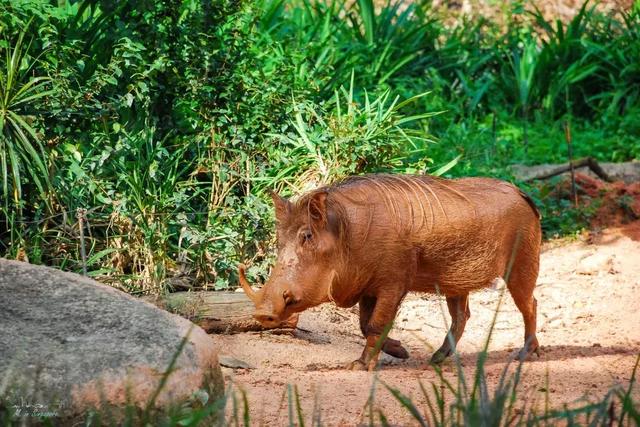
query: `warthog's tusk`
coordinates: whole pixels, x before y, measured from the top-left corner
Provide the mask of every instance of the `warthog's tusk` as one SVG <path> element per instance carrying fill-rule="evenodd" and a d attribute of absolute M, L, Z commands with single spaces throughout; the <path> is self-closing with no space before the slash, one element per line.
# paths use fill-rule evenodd
<path fill-rule="evenodd" d="M 238 267 L 239 282 L 247 296 L 251 299 L 254 304 L 258 304 L 258 294 L 253 290 L 246 277 L 246 266 L 243 264 L 239 264 Z"/>

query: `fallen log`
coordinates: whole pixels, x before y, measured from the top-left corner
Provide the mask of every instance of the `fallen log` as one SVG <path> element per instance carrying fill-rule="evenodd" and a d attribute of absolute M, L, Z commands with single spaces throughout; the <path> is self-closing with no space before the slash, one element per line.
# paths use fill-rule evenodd
<path fill-rule="evenodd" d="M 613 180 L 603 169 L 596 160 L 590 157 L 588 157 L 561 165 L 550 170 L 545 171 L 528 177 L 525 181 L 528 182 L 536 180 L 546 179 L 568 172 L 572 169 L 576 169 L 584 167 L 588 167 L 592 172 L 604 181 L 609 182 L 613 182 Z"/>
<path fill-rule="evenodd" d="M 187 318 L 204 329 L 208 333 L 233 333 L 251 331 L 261 331 L 272 328 L 265 328 L 253 318 L 254 304 L 244 293 L 234 292 L 208 291 L 198 291 L 196 292 L 175 292 L 163 296 L 143 297 L 143 299 L 159 307 Z M 277 328 L 292 329 L 296 328 L 299 314 L 296 314 L 280 324 Z"/>

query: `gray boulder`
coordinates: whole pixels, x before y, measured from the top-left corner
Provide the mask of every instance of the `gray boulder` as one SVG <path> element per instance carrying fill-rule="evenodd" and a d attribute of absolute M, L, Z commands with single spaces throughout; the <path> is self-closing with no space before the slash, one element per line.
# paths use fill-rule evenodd
<path fill-rule="evenodd" d="M 180 345 L 184 345 L 164 386 L 154 402 L 160 408 L 187 401 L 194 396 L 208 395 L 209 401 L 222 395 L 224 386 L 216 349 L 212 339 L 201 329 L 190 322 L 88 278 L 45 267 L 0 259 L 0 398 L 15 408 L 18 414 L 37 415 L 48 414 L 66 418 L 82 415 L 87 409 L 105 407 L 116 408 L 131 404 L 144 408 L 152 398 Z"/>

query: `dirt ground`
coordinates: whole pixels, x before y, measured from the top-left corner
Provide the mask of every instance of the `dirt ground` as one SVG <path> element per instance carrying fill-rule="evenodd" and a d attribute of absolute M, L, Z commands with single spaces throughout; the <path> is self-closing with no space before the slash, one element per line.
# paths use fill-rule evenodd
<path fill-rule="evenodd" d="M 223 355 L 249 363 L 253 369 L 223 368 L 227 383 L 247 392 L 252 422 L 267 425 L 288 425 L 287 384 L 297 385 L 302 411 L 309 422 L 315 407 L 320 409 L 323 425 L 355 425 L 368 420 L 365 408 L 373 383 L 375 390 L 374 407 L 380 409 L 393 425 L 413 425 L 410 415 L 378 380 L 410 396 L 419 409 L 428 408 L 418 382 L 439 384 L 435 370 L 427 363 L 433 351 L 441 344 L 449 319 L 444 301 L 436 296 L 415 294 L 406 297 L 390 336 L 401 340 L 412 356 L 404 361 L 384 355 L 377 373 L 347 371 L 341 367 L 359 356 L 364 341 L 359 332 L 356 308 L 342 310 L 329 304 L 302 313 L 298 329 L 290 333 L 263 332 L 213 336 Z M 588 400 L 600 399 L 614 386 L 628 386 L 640 345 L 640 220 L 621 228 L 609 229 L 571 241 L 545 242 L 536 294 L 538 301 L 538 338 L 542 347 L 540 356 L 524 364 L 518 405 L 542 406 L 548 395 L 551 407 L 576 406 Z M 490 342 L 486 371 L 490 387 L 495 385 L 512 354 L 522 345 L 523 321 L 509 295 L 505 293 Z M 480 291 L 470 296 L 471 317 L 458 347 L 466 378 L 473 378 L 478 352 L 483 348 L 493 316 L 502 292 L 500 288 Z M 444 364 L 445 377 L 456 383 L 456 367 L 449 361 Z M 637 387 L 634 394 L 640 398 L 640 391 Z"/>
<path fill-rule="evenodd" d="M 481 16 L 497 22 L 502 22 L 504 15 L 518 4 L 526 10 L 532 12 L 538 9 L 547 20 L 552 22 L 558 19 L 566 23 L 570 21 L 580 10 L 585 0 L 537 0 L 518 2 L 504 2 L 488 0 L 433 0 L 431 4 L 435 11 L 439 11 L 448 17 L 457 18 L 461 15 L 472 16 Z M 616 14 L 624 11 L 629 13 L 633 4 L 633 0 L 602 0 L 589 2 L 587 9 L 594 7 L 599 11 L 608 14 Z M 384 5 L 386 1 L 378 0 L 375 4 Z"/>

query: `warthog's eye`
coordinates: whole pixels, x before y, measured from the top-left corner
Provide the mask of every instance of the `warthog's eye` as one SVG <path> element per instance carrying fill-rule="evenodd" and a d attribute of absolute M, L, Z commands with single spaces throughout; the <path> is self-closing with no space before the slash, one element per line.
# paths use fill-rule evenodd
<path fill-rule="evenodd" d="M 312 230 L 304 230 L 300 232 L 300 240 L 301 244 L 303 244 L 309 242 L 313 239 L 313 235 L 311 231 Z"/>

